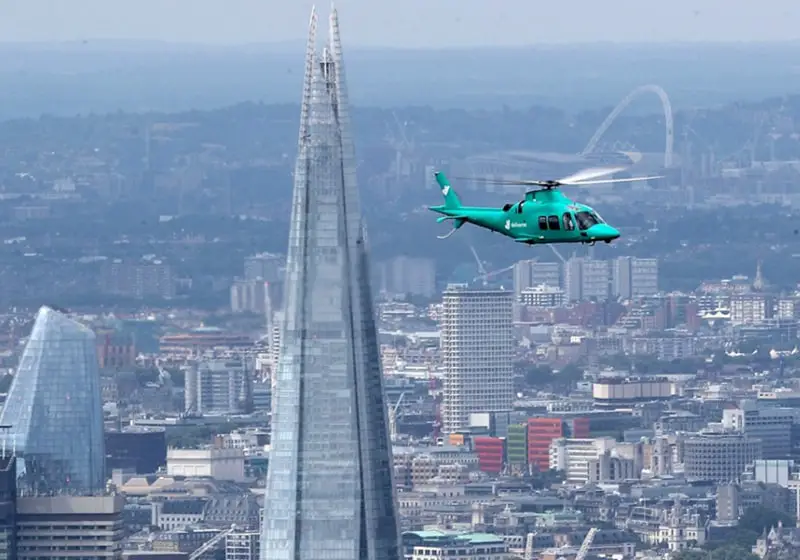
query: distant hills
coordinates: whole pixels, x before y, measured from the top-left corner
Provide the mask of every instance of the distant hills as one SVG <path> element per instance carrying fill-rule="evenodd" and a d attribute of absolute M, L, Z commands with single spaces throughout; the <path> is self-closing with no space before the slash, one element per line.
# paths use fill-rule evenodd
<path fill-rule="evenodd" d="M 472 109 L 545 105 L 576 111 L 614 105 L 635 86 L 656 82 L 667 90 L 675 107 L 710 105 L 800 92 L 800 44 L 673 45 L 618 45 L 610 44 L 513 48 L 456 49 L 430 51 L 344 47 L 352 103 L 384 106 L 423 105 Z M 91 40 L 67 43 L 0 43 L 0 118 L 92 112 L 203 109 L 249 100 L 275 103 L 299 100 L 304 49 L 303 41 L 239 46 L 215 46 L 139 41 Z M 641 101 L 633 110 L 660 111 L 657 101 Z"/>

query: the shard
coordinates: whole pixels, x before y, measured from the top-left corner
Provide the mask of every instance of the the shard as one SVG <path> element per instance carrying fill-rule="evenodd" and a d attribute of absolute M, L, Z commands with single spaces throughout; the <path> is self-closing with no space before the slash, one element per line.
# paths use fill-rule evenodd
<path fill-rule="evenodd" d="M 17 465 L 21 477 L 18 483 L 20 490 L 41 493 L 68 493 L 83 494 L 101 491 L 105 484 L 103 418 L 95 335 L 92 330 L 62 313 L 48 307 L 42 307 L 38 312 L 31 334 L 23 352 L 0 417 L 0 425 L 9 426 L 2 445 L 14 448 L 19 459 Z"/>
<path fill-rule="evenodd" d="M 316 50 L 317 17 L 312 13 L 306 61 L 287 265 L 285 309 L 272 422 L 272 437 L 261 540 L 261 560 L 399 560 L 400 550 L 392 477 L 392 463 L 373 305 L 369 283 L 365 230 L 359 205 L 355 173 L 355 160 L 337 16 L 332 9 L 328 44 L 319 54 Z"/>

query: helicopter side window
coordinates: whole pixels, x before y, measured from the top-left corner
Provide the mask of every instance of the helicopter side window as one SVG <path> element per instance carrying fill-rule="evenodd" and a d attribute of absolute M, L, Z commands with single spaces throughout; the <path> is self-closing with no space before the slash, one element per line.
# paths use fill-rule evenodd
<path fill-rule="evenodd" d="M 523 206 L 525 202 L 526 201 L 521 201 L 518 206 L 517 211 L 517 213 L 521 214 L 523 211 Z"/>
<path fill-rule="evenodd" d="M 512 208 L 513 206 L 514 205 L 510 203 L 506 203 L 502 208 L 503 211 L 506 212 Z"/>
<path fill-rule="evenodd" d="M 539 216 L 538 221 L 540 230 L 547 230 L 548 228 L 548 221 L 546 216 Z"/>
<path fill-rule="evenodd" d="M 563 221 L 564 229 L 568 231 L 573 231 L 575 228 L 575 226 L 571 213 L 565 212 L 562 217 Z"/>
<path fill-rule="evenodd" d="M 547 220 L 548 222 L 548 226 L 550 230 L 560 230 L 560 221 L 558 216 L 552 215 L 553 216 L 548 216 Z"/>
<path fill-rule="evenodd" d="M 580 211 L 582 212 L 577 212 L 575 216 L 580 230 L 586 230 L 595 225 L 600 223 L 592 213 L 587 211 Z"/>

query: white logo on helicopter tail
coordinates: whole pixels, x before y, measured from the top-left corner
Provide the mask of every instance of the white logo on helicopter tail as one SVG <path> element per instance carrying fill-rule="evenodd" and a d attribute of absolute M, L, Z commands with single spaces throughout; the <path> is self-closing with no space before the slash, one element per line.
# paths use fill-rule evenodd
<path fill-rule="evenodd" d="M 449 185 L 445 185 L 442 189 L 442 192 L 444 196 L 447 196 L 450 190 L 450 186 Z"/>

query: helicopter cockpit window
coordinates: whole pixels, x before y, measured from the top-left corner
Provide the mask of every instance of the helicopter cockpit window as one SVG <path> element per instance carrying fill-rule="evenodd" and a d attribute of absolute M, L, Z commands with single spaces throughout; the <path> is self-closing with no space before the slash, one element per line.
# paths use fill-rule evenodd
<path fill-rule="evenodd" d="M 605 222 L 602 218 L 596 211 L 592 211 L 591 213 L 597 221 L 599 223 L 605 223 Z"/>
<path fill-rule="evenodd" d="M 563 221 L 564 229 L 568 231 L 573 231 L 575 228 L 574 222 L 571 213 L 565 212 L 562 217 Z"/>
<path fill-rule="evenodd" d="M 514 205 L 510 203 L 506 203 L 502 208 L 502 210 L 506 212 L 512 208 L 513 206 Z"/>
<path fill-rule="evenodd" d="M 580 230 L 586 230 L 595 225 L 601 222 L 590 212 L 586 211 L 576 212 L 575 216 Z"/>
<path fill-rule="evenodd" d="M 548 225 L 550 230 L 560 230 L 560 221 L 558 216 L 552 215 L 554 216 L 548 216 Z"/>
<path fill-rule="evenodd" d="M 541 230 L 546 230 L 548 229 L 547 218 L 546 216 L 539 216 L 538 221 L 540 231 Z"/>

